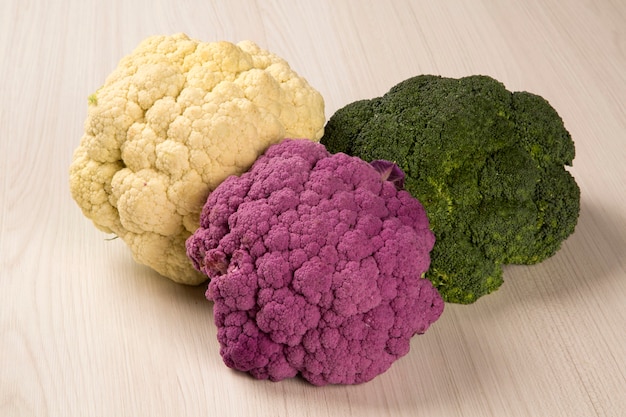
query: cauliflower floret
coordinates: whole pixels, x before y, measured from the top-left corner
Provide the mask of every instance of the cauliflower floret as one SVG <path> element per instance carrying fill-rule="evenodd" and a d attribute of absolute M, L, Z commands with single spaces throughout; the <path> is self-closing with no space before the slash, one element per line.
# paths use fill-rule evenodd
<path fill-rule="evenodd" d="M 223 359 L 227 366 L 250 374 L 259 379 L 279 380 L 300 375 L 315 385 L 363 383 L 387 370 L 395 360 L 408 353 L 410 337 L 425 331 L 442 313 L 444 305 L 439 293 L 423 275 L 428 268 L 435 239 L 422 205 L 406 191 L 397 189 L 403 174 L 397 167 L 388 169 L 379 161 L 373 166 L 358 158 L 340 154 L 330 155 L 321 144 L 305 140 L 286 140 L 267 149 L 246 174 L 228 177 L 209 197 L 201 215 L 201 226 L 187 241 L 187 251 L 196 268 L 211 278 L 206 295 L 214 304 L 214 316 Z"/>
<path fill-rule="evenodd" d="M 295 73 L 284 60 L 249 41 L 234 44 L 227 42 L 203 43 L 178 33 L 172 36 L 154 36 L 146 39 L 129 55 L 122 59 L 100 89 L 90 97 L 85 130 L 70 167 L 70 189 L 73 197 L 87 217 L 101 230 L 116 234 L 128 244 L 135 259 L 174 281 L 189 284 L 200 284 L 206 277 L 194 270 L 185 254 L 184 242 L 198 227 L 201 208 L 210 192 L 228 176 L 244 173 L 268 146 L 290 135 L 317 141 L 321 138 L 325 119 L 323 98 L 306 81 Z"/>

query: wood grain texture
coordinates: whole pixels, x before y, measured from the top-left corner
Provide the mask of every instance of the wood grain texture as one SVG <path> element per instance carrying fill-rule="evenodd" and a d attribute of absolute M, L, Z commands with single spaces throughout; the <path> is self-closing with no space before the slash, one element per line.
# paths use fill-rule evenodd
<path fill-rule="evenodd" d="M 337 0 L 319 1 L 151 1 L 3 0 L 0 9 L 0 416 L 379 416 L 482 416 L 616 417 L 626 415 L 626 259 L 626 144 L 626 2 L 616 0 L 528 1 L 386 1 Z M 86 97 L 98 88 L 117 63 L 147 35 L 183 32 L 205 41 L 251 39 L 288 60 L 292 66 L 325 96 L 327 116 L 350 101 L 380 95 L 400 80 L 424 72 L 456 77 L 478 73 L 494 76 L 512 89 L 540 93 L 558 110 L 576 143 L 577 151 L 573 172 L 582 190 L 582 209 L 578 227 L 557 255 L 539 265 L 506 267 L 504 287 L 470 306 L 448 305 L 441 319 L 424 335 L 413 339 L 411 352 L 380 377 L 364 385 L 315 388 L 298 379 L 279 383 L 257 381 L 226 368 L 220 360 L 210 304 L 204 299 L 204 289 L 179 286 L 134 263 L 122 241 L 107 241 L 80 212 L 68 193 L 68 167 L 86 116 Z"/>

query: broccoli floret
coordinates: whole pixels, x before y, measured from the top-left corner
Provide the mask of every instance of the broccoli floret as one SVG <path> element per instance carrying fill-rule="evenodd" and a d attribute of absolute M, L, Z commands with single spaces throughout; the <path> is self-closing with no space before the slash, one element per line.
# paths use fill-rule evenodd
<path fill-rule="evenodd" d="M 431 75 L 420 75 L 399 83 L 382 97 L 352 103 L 337 111 L 328 122 L 321 142 L 332 152 L 342 152 L 368 160 L 384 159 L 395 162 L 406 173 L 405 188 L 424 205 L 437 240 L 433 250 L 430 270 L 426 274 L 447 302 L 470 303 L 500 287 L 503 281 L 502 264 L 534 264 L 552 256 L 575 228 L 580 210 L 580 189 L 565 166 L 571 166 L 575 153 L 574 142 L 555 109 L 542 97 L 526 92 L 510 92 L 498 81 L 488 76 L 476 75 L 457 79 Z"/>

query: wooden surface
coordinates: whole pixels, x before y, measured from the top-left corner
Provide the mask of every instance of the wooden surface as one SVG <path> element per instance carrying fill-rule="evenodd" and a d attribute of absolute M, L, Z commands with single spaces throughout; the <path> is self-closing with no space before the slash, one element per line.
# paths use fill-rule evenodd
<path fill-rule="evenodd" d="M 1 0 L 0 11 L 0 416 L 477 416 L 612 416 L 626 416 L 626 42 L 626 3 L 620 0 L 438 1 L 169 1 Z M 179 286 L 134 263 L 122 241 L 109 241 L 84 218 L 68 193 L 68 166 L 83 129 L 88 95 L 96 90 L 121 59 L 146 36 L 180 32 L 205 41 L 250 39 L 288 60 L 325 97 L 327 118 L 350 101 L 380 95 L 397 82 L 424 72 L 457 77 L 481 72 L 499 79 L 511 90 L 526 90 L 545 96 L 559 112 L 576 143 L 577 154 L 572 171 L 582 189 L 582 209 L 577 229 L 556 256 L 539 265 L 506 267 L 502 289 L 470 306 L 448 305 L 441 319 L 424 335 L 412 339 L 411 352 L 375 380 L 362 385 L 316 388 L 298 379 L 277 383 L 258 381 L 224 367 L 219 355 L 210 303 L 203 298 L 204 289 Z"/>

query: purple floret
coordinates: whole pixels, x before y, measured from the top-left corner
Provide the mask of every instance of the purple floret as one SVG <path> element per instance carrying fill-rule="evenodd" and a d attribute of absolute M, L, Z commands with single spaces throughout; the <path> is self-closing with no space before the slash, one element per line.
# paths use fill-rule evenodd
<path fill-rule="evenodd" d="M 368 381 L 387 370 L 394 361 L 408 353 L 412 335 L 424 333 L 442 313 L 445 304 L 429 281 L 422 277 L 430 263 L 430 254 L 435 240 L 422 205 L 407 192 L 396 188 L 398 173 L 392 170 L 387 182 L 374 167 L 360 159 L 340 153 L 332 155 L 320 144 L 308 140 L 288 139 L 269 148 L 244 175 L 228 178 L 211 193 L 202 212 L 200 228 L 187 240 L 187 252 L 195 267 L 211 279 L 206 295 L 214 304 L 214 317 L 223 359 L 227 366 L 250 374 L 257 378 L 276 381 L 300 375 L 313 384 L 355 384 Z"/>

